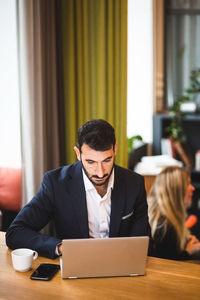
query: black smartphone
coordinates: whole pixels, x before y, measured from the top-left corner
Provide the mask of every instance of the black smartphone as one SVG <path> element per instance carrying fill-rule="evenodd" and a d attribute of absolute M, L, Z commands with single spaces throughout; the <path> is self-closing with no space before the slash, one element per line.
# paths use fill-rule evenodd
<path fill-rule="evenodd" d="M 51 279 L 57 272 L 60 268 L 60 266 L 56 264 L 51 264 L 41 263 L 38 268 L 31 274 L 30 278 L 33 280 L 40 280 L 47 281 Z"/>

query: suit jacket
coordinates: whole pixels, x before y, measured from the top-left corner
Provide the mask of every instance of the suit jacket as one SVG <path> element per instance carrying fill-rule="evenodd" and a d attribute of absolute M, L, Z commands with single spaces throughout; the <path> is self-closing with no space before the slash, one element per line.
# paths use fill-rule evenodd
<path fill-rule="evenodd" d="M 40 189 L 36 195 L 19 213 L 10 226 L 6 234 L 6 240 L 7 246 L 13 249 L 21 247 L 30 248 L 37 251 L 40 255 L 52 258 L 56 258 L 55 251 L 56 245 L 64 239 L 68 239 L 89 238 L 88 220 L 86 198 L 82 172 L 82 166 L 80 162 L 79 162 L 47 172 L 45 175 Z M 115 165 L 115 175 L 114 186 L 111 197 L 111 207 L 110 226 L 109 237 L 140 236 L 148 235 L 150 231 L 148 221 L 146 195 L 143 177 L 131 171 Z M 52 218 L 55 226 L 55 237 L 41 234 L 39 232 Z"/>

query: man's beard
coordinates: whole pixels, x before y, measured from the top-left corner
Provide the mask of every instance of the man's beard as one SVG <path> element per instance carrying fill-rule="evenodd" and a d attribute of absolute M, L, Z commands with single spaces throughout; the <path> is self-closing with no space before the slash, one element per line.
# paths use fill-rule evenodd
<path fill-rule="evenodd" d="M 110 172 L 110 174 L 106 174 L 101 178 L 96 175 L 92 175 L 92 177 L 90 178 L 88 173 L 83 164 L 81 160 L 82 166 L 82 167 L 85 173 L 88 178 L 92 183 L 93 185 L 98 186 L 102 186 L 108 182 L 113 170 L 114 165 L 114 163 Z M 92 178 L 96 178 L 100 179 L 98 178 L 102 179 L 105 178 L 106 176 L 106 180 L 100 183 L 96 183 L 96 182 L 92 180 Z"/>

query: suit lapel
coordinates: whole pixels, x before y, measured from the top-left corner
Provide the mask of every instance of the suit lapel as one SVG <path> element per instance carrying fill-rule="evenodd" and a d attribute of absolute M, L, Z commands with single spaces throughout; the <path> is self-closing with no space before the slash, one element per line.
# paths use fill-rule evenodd
<path fill-rule="evenodd" d="M 118 234 L 122 217 L 124 205 L 125 197 L 125 186 L 123 182 L 123 179 L 120 173 L 120 169 L 116 166 L 115 167 L 115 175 L 114 188 L 112 192 L 111 201 L 111 207 L 110 226 L 110 231 L 109 235 L 110 237 L 114 237 L 118 236 Z"/>
<path fill-rule="evenodd" d="M 89 238 L 88 216 L 87 211 L 86 196 L 84 184 L 83 180 L 81 163 L 77 163 L 73 171 L 74 171 L 69 180 L 71 180 L 67 183 L 69 184 L 69 188 L 68 190 L 70 194 L 72 203 L 77 220 L 80 226 L 81 231 L 84 238 Z"/>

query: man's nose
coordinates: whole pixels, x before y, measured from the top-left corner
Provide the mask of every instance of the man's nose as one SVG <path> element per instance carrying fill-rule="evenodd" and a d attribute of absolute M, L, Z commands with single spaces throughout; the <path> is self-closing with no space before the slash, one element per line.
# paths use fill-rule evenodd
<path fill-rule="evenodd" d="M 100 162 L 97 166 L 96 173 L 97 176 L 101 178 L 102 177 L 104 176 L 104 169 L 102 164 Z"/>

